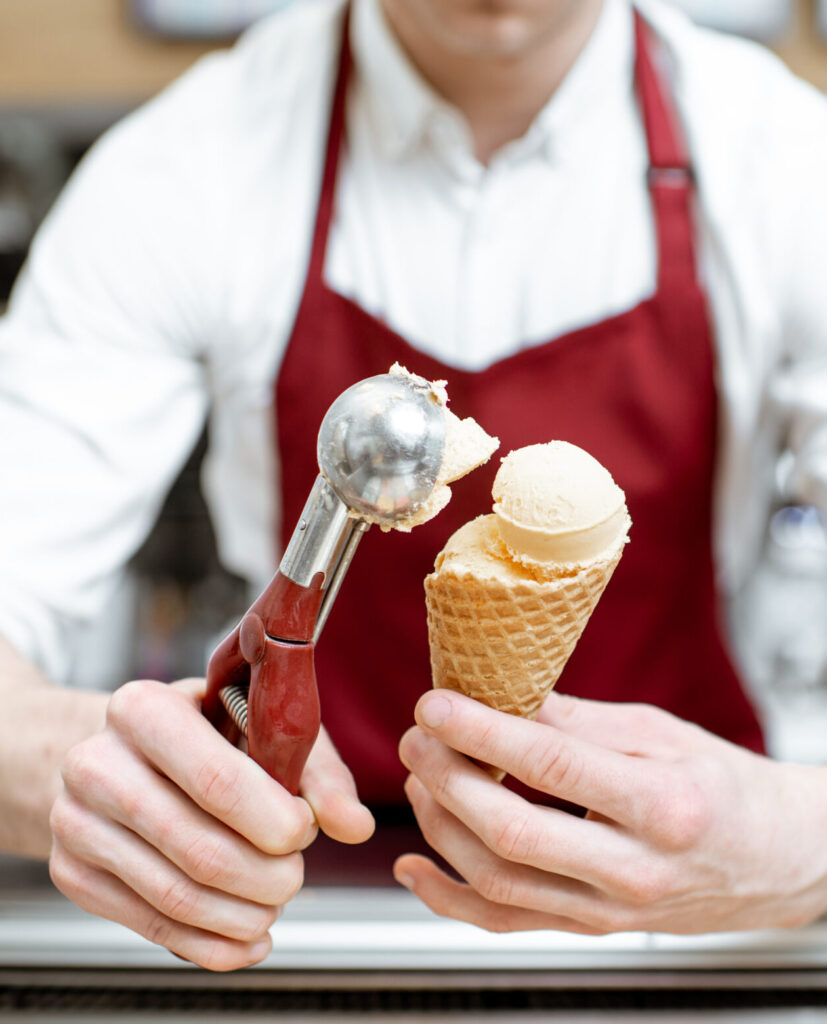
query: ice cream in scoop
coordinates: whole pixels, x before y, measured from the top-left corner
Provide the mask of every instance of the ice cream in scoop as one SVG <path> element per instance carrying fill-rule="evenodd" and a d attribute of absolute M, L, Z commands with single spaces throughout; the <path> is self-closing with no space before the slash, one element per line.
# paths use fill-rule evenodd
<path fill-rule="evenodd" d="M 472 418 L 461 419 L 449 409 L 446 381 L 427 381 L 412 374 L 396 362 L 389 370 L 390 374 L 414 379 L 430 388 L 430 399 L 443 413 L 445 429 L 445 440 L 441 463 L 433 489 L 427 499 L 409 514 L 390 525 L 378 520 L 381 529 L 386 532 L 391 529 L 405 533 L 435 517 L 451 500 L 450 484 L 487 462 L 499 446 L 499 439 L 488 435 L 482 427 Z M 362 514 L 361 518 L 373 523 L 370 516 Z"/>

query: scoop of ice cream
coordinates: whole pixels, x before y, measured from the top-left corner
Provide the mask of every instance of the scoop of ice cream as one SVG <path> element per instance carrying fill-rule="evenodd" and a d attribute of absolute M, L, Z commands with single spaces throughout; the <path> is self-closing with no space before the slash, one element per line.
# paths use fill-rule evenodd
<path fill-rule="evenodd" d="M 504 457 L 493 486 L 494 511 L 501 538 L 512 558 L 525 564 L 566 563 L 581 564 L 598 557 L 624 541 L 631 524 L 625 504 L 625 496 L 606 469 L 588 453 L 574 445 L 559 440 L 518 449 Z"/>
<path fill-rule="evenodd" d="M 483 580 L 498 581 L 506 585 L 512 586 L 519 582 L 536 581 L 536 575 L 526 566 L 510 558 L 504 546 L 498 530 L 495 515 L 488 514 L 479 516 L 467 522 L 452 534 L 435 560 L 435 572 L 451 573 L 459 577 L 468 576 Z"/>
<path fill-rule="evenodd" d="M 487 462 L 499 446 L 499 439 L 488 435 L 482 427 L 471 418 L 461 419 L 447 408 L 448 396 L 445 381 L 431 381 L 430 386 L 432 399 L 442 410 L 445 420 L 445 440 L 441 464 L 434 487 L 426 501 L 417 506 L 411 513 L 390 526 L 380 523 L 381 528 L 386 531 L 392 528 L 401 532 L 409 532 L 415 527 L 435 517 L 450 501 L 451 491 L 448 485 Z M 397 362 L 390 369 L 390 374 L 413 376 Z"/>

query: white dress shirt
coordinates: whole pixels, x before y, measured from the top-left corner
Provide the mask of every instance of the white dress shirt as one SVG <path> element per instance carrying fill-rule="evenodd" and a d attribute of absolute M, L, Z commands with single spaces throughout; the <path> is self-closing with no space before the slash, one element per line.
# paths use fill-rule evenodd
<path fill-rule="evenodd" d="M 65 678 L 75 628 L 104 609 L 122 565 L 142 542 L 209 412 L 211 444 L 203 479 L 226 566 L 260 587 L 274 570 L 280 511 L 273 440 L 272 384 L 288 341 L 306 271 L 341 25 L 342 0 L 305 0 L 255 26 L 231 51 L 209 56 L 165 92 L 107 134 L 86 159 L 41 230 L 0 329 L 0 632 L 58 680 Z M 348 143 L 325 274 L 330 285 L 382 318 L 419 348 L 456 367 L 478 369 L 527 346 L 628 309 L 652 291 L 656 275 L 652 217 L 645 185 L 646 145 L 632 87 L 632 15 L 628 0 L 608 0 L 595 33 L 568 77 L 524 137 L 504 148 L 485 168 L 474 159 L 468 125 L 418 77 L 384 22 L 378 0 L 355 0 L 352 34 L 356 71 L 348 100 Z M 721 419 L 714 546 L 721 583 L 732 594 L 754 563 L 773 493 L 780 450 L 792 450 L 783 479 L 800 500 L 827 501 L 827 102 L 762 48 L 697 29 L 661 0 L 642 0 L 639 5 L 656 29 L 686 127 L 699 184 L 699 265 L 708 290 L 718 353 Z"/>

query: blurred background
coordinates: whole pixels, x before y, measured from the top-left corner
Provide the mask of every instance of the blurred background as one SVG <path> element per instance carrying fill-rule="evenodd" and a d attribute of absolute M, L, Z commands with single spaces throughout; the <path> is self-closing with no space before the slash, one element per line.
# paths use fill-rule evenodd
<path fill-rule="evenodd" d="M 206 51 L 228 45 L 252 22 L 295 0 L 0 0 L 0 312 L 25 257 L 31 237 L 78 160 L 98 135 L 185 70 Z M 174 678 L 202 674 L 210 647 L 248 606 L 244 584 L 223 572 L 216 560 L 211 527 L 199 487 L 199 467 L 206 440 L 205 435 L 173 488 L 153 533 L 126 573 L 117 601 L 108 610 L 107 631 L 90 630 L 80 641 L 81 685 L 109 689 L 132 677 Z M 778 756 L 821 761 L 827 753 L 827 541 L 823 520 L 813 509 L 779 508 L 767 535 L 767 558 L 762 572 L 734 610 L 740 654 L 767 717 L 771 747 Z M 703 24 L 752 38 L 776 51 L 795 72 L 827 91 L 827 0 L 672 0 Z"/>

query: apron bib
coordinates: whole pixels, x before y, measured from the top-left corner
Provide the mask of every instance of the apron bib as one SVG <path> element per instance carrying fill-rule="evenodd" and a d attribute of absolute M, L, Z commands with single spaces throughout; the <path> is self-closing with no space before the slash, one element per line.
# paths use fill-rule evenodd
<path fill-rule="evenodd" d="M 315 653 L 323 722 L 355 777 L 362 799 L 373 805 L 407 803 L 401 787 L 407 773 L 397 758 L 397 740 L 412 723 L 415 700 L 431 686 L 423 581 L 448 536 L 468 519 L 492 510 L 491 488 L 501 455 L 522 446 L 560 438 L 582 447 L 605 465 L 625 492 L 633 526 L 629 545 L 557 687 L 560 691 L 598 700 L 653 703 L 738 744 L 763 751 L 760 723 L 742 689 L 723 640 L 712 552 L 712 506 L 717 434 L 715 357 L 705 298 L 697 281 L 691 208 L 694 192 L 680 127 L 653 62 L 648 29 L 636 13 L 636 82 L 650 157 L 649 182 L 659 252 L 656 292 L 630 311 L 519 352 L 478 373 L 453 368 L 415 349 L 391 328 L 324 284 L 323 272 L 344 128 L 344 107 L 351 62 L 346 19 L 309 269 L 293 332 L 274 387 L 283 515 L 282 548 L 289 538 L 317 473 L 315 446 L 319 424 L 331 402 L 354 381 L 387 371 L 396 360 L 421 377 L 448 380 L 452 408 L 460 417 L 472 416 L 502 444 L 490 464 L 453 485 L 453 500 L 437 518 L 406 535 L 372 529 L 362 541 Z"/>

